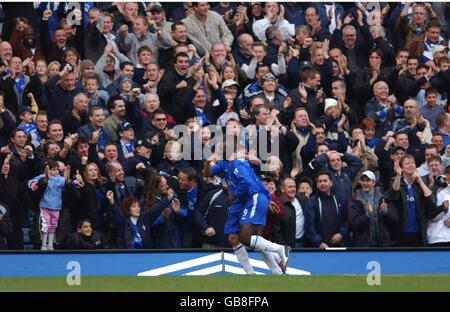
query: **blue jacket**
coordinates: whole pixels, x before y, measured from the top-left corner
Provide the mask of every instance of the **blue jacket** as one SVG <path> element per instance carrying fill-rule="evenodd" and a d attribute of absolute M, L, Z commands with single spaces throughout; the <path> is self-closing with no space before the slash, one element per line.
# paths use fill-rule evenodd
<path fill-rule="evenodd" d="M 305 214 L 305 234 L 307 238 L 313 245 L 318 247 L 324 240 L 322 236 L 323 231 L 322 224 L 322 214 L 319 203 L 319 194 L 315 193 L 307 202 L 304 210 Z M 333 189 L 332 194 L 335 198 L 338 205 L 337 210 L 338 221 L 339 229 L 339 233 L 342 235 L 343 239 L 340 246 L 348 244 L 350 229 L 348 218 L 348 205 L 342 199 L 337 192 Z"/>
<path fill-rule="evenodd" d="M 112 135 L 109 129 L 103 127 L 103 141 L 100 136 L 97 144 L 99 149 L 99 150 L 103 150 L 106 144 L 112 142 Z M 78 133 L 79 137 L 85 137 L 89 138 L 93 135 L 91 134 L 97 130 L 98 129 L 95 129 L 93 125 L 89 123 L 79 128 Z"/>
<path fill-rule="evenodd" d="M 172 211 L 167 219 L 166 219 L 160 215 L 150 224 L 152 234 L 153 242 L 153 248 L 180 248 L 184 247 L 182 242 L 181 235 L 181 220 L 187 217 L 188 209 L 180 207 L 180 213 L 181 214 L 177 215 Z M 166 208 L 172 208 L 171 204 L 165 195 L 161 197 L 158 197 L 156 202 L 151 209 L 156 209 L 153 207 L 158 207 L 159 211 L 161 211 Z"/>
<path fill-rule="evenodd" d="M 397 103 L 393 109 L 389 108 L 385 108 L 379 103 L 375 97 L 374 97 L 365 104 L 364 109 L 364 115 L 371 118 L 375 121 L 377 126 L 376 131 L 376 136 L 380 137 L 384 135 L 388 131 L 392 130 L 392 128 L 394 121 L 402 116 L 403 112 L 403 108 Z"/>
<path fill-rule="evenodd" d="M 109 215 L 111 224 L 118 231 L 118 236 L 117 240 L 120 247 L 127 249 L 133 249 L 134 240 L 133 229 L 133 225 L 131 219 L 125 215 L 116 204 L 114 204 L 109 206 Z M 137 225 L 140 236 L 141 236 L 144 248 L 152 248 L 152 240 L 150 226 L 160 212 L 170 204 L 167 198 L 166 198 L 145 211 L 141 210 L 140 216 L 137 221 Z"/>
<path fill-rule="evenodd" d="M 39 205 L 41 208 L 45 208 L 53 210 L 62 210 L 62 194 L 65 184 L 64 177 L 60 176 L 49 176 L 46 189 L 41 200 L 40 201 Z M 29 188 L 33 182 L 37 182 L 45 176 L 45 174 L 42 174 L 28 181 Z"/>

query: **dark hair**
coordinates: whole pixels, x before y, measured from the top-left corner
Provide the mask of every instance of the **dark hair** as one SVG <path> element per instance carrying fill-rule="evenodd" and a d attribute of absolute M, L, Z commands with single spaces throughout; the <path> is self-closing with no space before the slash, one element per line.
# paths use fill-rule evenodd
<path fill-rule="evenodd" d="M 163 109 L 159 108 L 157 108 L 152 114 L 152 120 L 156 118 L 154 117 L 157 115 L 163 114 L 167 116 L 167 114 Z"/>
<path fill-rule="evenodd" d="M 429 68 L 426 64 L 422 64 L 422 63 L 418 65 L 416 69 L 416 72 L 421 69 L 426 69 L 428 72 Z"/>
<path fill-rule="evenodd" d="M 327 146 L 329 149 L 329 145 L 327 143 L 323 142 L 324 143 L 320 143 L 316 144 L 315 153 L 317 154 L 318 151 L 320 146 Z"/>
<path fill-rule="evenodd" d="M 321 170 L 316 174 L 315 179 L 317 183 L 317 181 L 319 176 L 323 175 L 327 175 L 329 178 L 331 182 L 332 180 L 332 176 L 330 172 L 326 170 Z"/>
<path fill-rule="evenodd" d="M 426 28 L 426 32 L 427 31 L 431 28 L 437 28 L 442 29 L 442 28 L 439 22 L 436 20 L 431 19 L 428 24 Z"/>
<path fill-rule="evenodd" d="M 192 167 L 187 167 L 180 170 L 180 173 L 186 174 L 188 176 L 188 180 L 191 181 L 195 180 L 196 181 L 198 182 L 199 178 L 198 177 L 197 171 Z"/>
<path fill-rule="evenodd" d="M 409 138 L 408 134 L 404 131 L 399 131 L 395 133 L 394 133 L 393 137 L 395 138 L 393 139 L 398 139 L 396 138 L 400 135 L 405 135 Z"/>
<path fill-rule="evenodd" d="M 431 87 L 425 90 L 425 97 L 430 94 L 436 94 L 438 93 L 436 89 Z"/>
<path fill-rule="evenodd" d="M 132 205 L 139 202 L 136 198 L 132 196 L 127 196 L 129 197 L 124 198 L 120 204 L 120 208 L 124 214 L 128 217 L 130 217 L 131 216 L 130 209 Z"/>
<path fill-rule="evenodd" d="M 260 69 L 265 67 L 269 68 L 269 73 L 270 71 L 270 66 L 264 63 L 258 63 L 256 68 L 255 70 L 255 74 L 258 74 Z"/>
<path fill-rule="evenodd" d="M 343 87 L 346 88 L 347 86 L 345 80 L 339 77 L 333 77 L 331 81 L 331 84 L 335 82 L 340 82 Z"/>
<path fill-rule="evenodd" d="M 46 156 L 48 153 L 49 146 L 53 144 L 57 145 L 57 142 L 55 140 L 49 139 L 47 140 L 46 140 L 43 146 L 43 151 Z"/>
<path fill-rule="evenodd" d="M 438 155 L 433 155 L 435 156 L 431 156 L 427 161 L 427 164 L 429 164 L 434 161 L 436 161 L 440 163 L 441 164 L 443 163 L 442 158 Z"/>
<path fill-rule="evenodd" d="M 74 147 L 73 145 L 75 152 L 81 144 L 89 144 L 89 139 L 86 137 L 78 137 L 77 141 L 74 143 Z"/>
<path fill-rule="evenodd" d="M 128 61 L 123 61 L 125 62 L 121 62 L 119 66 L 120 70 L 124 70 L 125 66 L 127 66 L 128 65 L 133 67 L 134 69 L 134 67 L 133 63 L 132 63 Z"/>
<path fill-rule="evenodd" d="M 313 181 L 310 177 L 306 176 L 304 177 L 302 177 L 298 182 L 297 187 L 300 186 L 301 183 L 307 183 L 313 190 L 313 185 L 314 185 Z"/>
<path fill-rule="evenodd" d="M 92 226 L 92 223 L 90 219 L 86 218 L 82 219 L 82 220 L 78 222 L 76 227 L 77 229 L 81 229 L 84 223 L 86 222 L 91 224 Z"/>
<path fill-rule="evenodd" d="M 111 110 L 115 108 L 116 104 L 116 101 L 120 101 L 118 100 L 125 102 L 123 98 L 121 96 L 117 95 L 109 98 L 107 104 L 107 108 L 111 113 Z"/>
<path fill-rule="evenodd" d="M 46 163 L 49 168 L 49 169 L 58 168 L 59 170 L 59 165 L 57 161 L 53 160 L 48 160 Z"/>
<path fill-rule="evenodd" d="M 89 110 L 89 117 L 92 117 L 95 111 L 100 110 L 103 112 L 103 108 L 99 106 L 91 106 Z"/>
<path fill-rule="evenodd" d="M 289 176 L 287 176 L 283 177 L 280 181 L 280 185 L 284 185 L 285 181 L 290 180 L 292 180 L 295 184 L 295 179 Z"/>
<path fill-rule="evenodd" d="M 144 51 L 151 52 L 149 53 L 153 54 L 150 48 L 151 47 L 146 46 L 148 45 L 144 45 L 140 47 L 139 47 L 137 51 L 137 55 L 138 55 Z"/>
<path fill-rule="evenodd" d="M 171 26 L 171 31 L 173 32 L 175 31 L 177 26 L 187 26 L 181 21 L 174 21 Z"/>
<path fill-rule="evenodd" d="M 401 54 L 400 53 L 404 52 L 408 53 L 408 57 L 410 55 L 409 50 L 405 48 L 401 48 L 396 52 L 395 57 L 399 57 L 397 56 Z"/>
<path fill-rule="evenodd" d="M 178 52 L 180 53 L 175 54 L 174 58 L 174 62 L 176 62 L 179 57 L 184 57 L 189 59 L 189 55 L 187 53 L 183 52 Z"/>
<path fill-rule="evenodd" d="M 61 121 L 57 119 L 54 119 L 50 121 L 47 128 L 47 131 L 49 131 L 50 127 L 55 124 L 57 124 L 61 126 L 63 129 L 63 125 Z"/>
<path fill-rule="evenodd" d="M 156 174 L 151 176 L 150 177 L 146 182 L 144 186 L 143 194 L 145 194 L 144 197 L 144 210 L 146 210 L 150 208 L 154 205 L 156 197 L 161 194 L 159 194 L 159 192 L 158 188 L 160 183 L 161 183 L 162 177 L 161 175 Z"/>

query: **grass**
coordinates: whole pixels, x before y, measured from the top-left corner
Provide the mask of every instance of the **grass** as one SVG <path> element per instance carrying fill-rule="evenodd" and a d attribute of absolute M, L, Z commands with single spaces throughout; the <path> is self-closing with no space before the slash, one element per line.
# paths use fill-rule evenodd
<path fill-rule="evenodd" d="M 151 277 L 109 276 L 93 277 L 81 277 L 81 286 L 67 286 L 65 277 L 2 278 L 0 278 L 0 291 L 50 291 L 122 291 L 171 292 L 183 292 L 187 291 L 198 292 L 266 292 L 335 291 L 444 291 L 450 291 L 450 275 L 381 275 L 381 286 L 367 286 L 366 275 L 292 276 L 234 276 L 173 276 Z"/>

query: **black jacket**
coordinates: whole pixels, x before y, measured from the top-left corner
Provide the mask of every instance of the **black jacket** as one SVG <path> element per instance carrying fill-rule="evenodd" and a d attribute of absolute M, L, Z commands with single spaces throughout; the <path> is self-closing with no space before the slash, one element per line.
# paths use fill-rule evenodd
<path fill-rule="evenodd" d="M 133 226 L 129 217 L 126 216 L 115 203 L 114 205 L 109 205 L 109 217 L 111 221 L 111 225 L 117 230 L 118 236 L 118 244 L 120 248 L 133 249 L 134 236 L 133 235 Z M 137 221 L 137 225 L 139 233 L 142 239 L 143 248 L 152 248 L 152 238 L 150 226 L 154 220 L 161 211 L 168 206 L 169 202 L 167 198 L 166 198 L 147 210 L 142 210 L 140 216 Z"/>
<path fill-rule="evenodd" d="M 158 94 L 161 101 L 161 108 L 167 113 L 173 116 L 178 124 L 183 122 L 183 105 L 187 88 L 176 89 L 176 85 L 182 81 L 186 79 L 188 86 L 192 86 L 194 82 L 192 77 L 188 78 L 182 76 L 178 74 L 173 65 L 166 70 L 158 86 Z"/>
<path fill-rule="evenodd" d="M 59 119 L 59 120 L 63 119 L 66 114 L 66 112 L 72 108 L 73 102 L 74 97 L 79 93 L 84 92 L 84 89 L 80 88 L 76 86 L 71 90 L 64 90 L 58 83 L 62 78 L 58 73 L 47 81 L 44 86 L 46 95 L 48 100 L 48 120 Z"/>
<path fill-rule="evenodd" d="M 8 236 L 13 232 L 13 227 L 9 214 L 8 209 L 4 215 L 0 215 L 2 218 L 0 221 L 0 250 L 3 250 L 8 249 L 6 238 Z M 3 206 L 2 204 L 0 203 Z"/>
<path fill-rule="evenodd" d="M 285 219 L 280 222 L 282 223 L 273 223 L 272 240 L 280 244 L 287 245 L 294 247 L 296 239 L 296 212 L 295 208 L 291 202 L 286 200 L 285 198 L 281 197 L 280 200 L 284 207 L 285 215 Z M 299 193 L 296 197 L 300 204 L 304 215 L 305 215 L 305 208 L 308 198 Z"/>
<path fill-rule="evenodd" d="M 209 191 L 202 199 L 194 211 L 194 221 L 198 228 L 201 235 L 201 240 L 203 244 L 208 244 L 224 246 L 228 246 L 227 238 L 224 232 L 224 227 L 227 217 L 229 204 L 228 203 L 228 192 L 220 188 L 216 188 Z M 209 237 L 204 234 L 205 230 L 210 227 L 213 227 L 215 231 L 215 236 Z"/>
<path fill-rule="evenodd" d="M 105 246 L 105 236 L 101 233 L 93 230 L 92 234 L 88 237 L 81 235 L 77 232 L 72 234 L 68 239 L 66 245 L 67 249 L 77 250 L 78 249 L 103 249 Z"/>
<path fill-rule="evenodd" d="M 427 243 L 427 232 L 428 220 L 434 219 L 437 215 L 443 211 L 441 206 L 438 207 L 432 195 L 425 197 L 418 183 L 414 182 L 412 186 L 414 193 L 414 198 L 416 209 L 416 218 L 420 225 L 424 244 L 425 246 Z M 408 212 L 407 191 L 407 186 L 405 181 L 402 177 L 400 184 L 400 188 L 397 192 L 393 190 L 391 184 L 390 193 L 390 197 L 398 211 L 399 220 L 397 230 L 400 232 L 406 221 Z"/>
<path fill-rule="evenodd" d="M 362 193 L 362 189 L 355 190 L 354 196 L 350 201 L 348 209 L 349 222 L 352 228 L 353 236 L 353 245 L 356 247 L 391 247 L 394 240 L 392 236 L 395 225 L 398 219 L 398 212 L 391 202 L 384 195 L 381 187 L 376 187 L 374 191 L 374 199 L 375 207 L 372 208 L 377 212 L 377 218 L 375 218 L 373 224 L 366 213 L 367 202 L 364 201 L 361 195 Z M 371 245 L 370 243 L 371 227 L 375 225 L 376 241 Z M 386 214 L 382 212 L 379 209 L 383 198 L 388 206 Z"/>

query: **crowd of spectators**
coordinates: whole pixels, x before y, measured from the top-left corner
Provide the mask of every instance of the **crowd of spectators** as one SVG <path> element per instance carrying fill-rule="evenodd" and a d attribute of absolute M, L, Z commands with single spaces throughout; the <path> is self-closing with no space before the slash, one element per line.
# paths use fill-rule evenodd
<path fill-rule="evenodd" d="M 229 246 L 223 231 L 232 197 L 222 177 L 205 178 L 203 171 L 208 152 L 219 153 L 216 130 L 241 137 L 249 159 L 271 194 L 264 237 L 277 243 L 298 247 L 391 247 L 450 246 L 450 108 L 447 102 L 450 91 L 449 21 L 450 3 L 305 2 L 267 3 L 192 2 L 172 3 L 116 2 L 53 3 L 47 2 L 13 3 L 1 3 L 0 18 L 0 249 L 57 249 L 223 248 Z M 200 155 L 186 151 L 200 149 Z M 181 126 L 186 130 L 182 133 L 175 130 Z"/>

